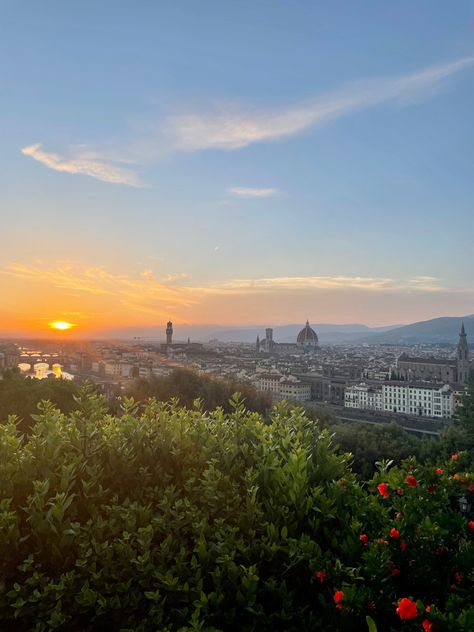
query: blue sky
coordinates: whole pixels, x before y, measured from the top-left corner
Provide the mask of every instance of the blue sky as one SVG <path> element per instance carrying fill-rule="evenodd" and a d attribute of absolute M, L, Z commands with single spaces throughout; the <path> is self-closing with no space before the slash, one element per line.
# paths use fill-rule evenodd
<path fill-rule="evenodd" d="M 20 329 L 36 326 L 24 313 L 30 295 L 39 299 L 40 320 L 75 315 L 78 324 L 109 323 L 114 315 L 109 304 L 97 305 L 96 297 L 106 292 L 102 284 L 84 287 L 83 278 L 107 278 L 107 291 L 122 307 L 123 321 L 147 325 L 170 314 L 181 322 L 272 323 L 325 320 L 379 324 L 474 312 L 474 284 L 470 261 L 474 236 L 473 204 L 474 8 L 473 1 L 441 2 L 209 2 L 30 2 L 0 0 L 0 139 L 3 244 L 0 254 L 0 289 L 11 292 L 12 300 L 2 317 L 10 330 L 17 314 Z M 138 295 L 131 299 L 123 288 L 134 286 Z"/>

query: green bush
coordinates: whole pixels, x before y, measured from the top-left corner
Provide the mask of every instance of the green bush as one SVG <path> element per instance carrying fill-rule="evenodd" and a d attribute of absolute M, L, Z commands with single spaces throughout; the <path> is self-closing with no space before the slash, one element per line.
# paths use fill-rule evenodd
<path fill-rule="evenodd" d="M 0 614 L 2 630 L 132 630 L 136 631 L 237 630 L 365 630 L 369 614 L 381 630 L 421 629 L 422 616 L 403 624 L 395 611 L 399 598 L 412 597 L 432 606 L 427 621 L 436 620 L 436 630 L 472 630 L 474 611 L 471 606 L 473 549 L 469 523 L 459 512 L 455 499 L 473 484 L 472 474 L 463 472 L 456 478 L 463 456 L 451 461 L 441 474 L 410 461 L 398 470 L 381 463 L 381 472 L 366 486 L 350 471 L 349 456 L 334 453 L 330 436 L 300 410 L 281 403 L 266 423 L 259 414 L 246 411 L 241 400 L 235 395 L 228 413 L 219 408 L 207 414 L 198 400 L 192 410 L 151 399 L 143 409 L 126 399 L 120 416 L 111 416 L 101 396 L 85 392 L 77 401 L 77 410 L 66 415 L 45 402 L 28 437 L 21 437 L 13 418 L 0 426 Z M 409 467 L 418 484 L 412 487 L 406 480 Z M 386 499 L 376 488 L 381 482 L 388 484 Z M 399 537 L 389 537 L 392 528 L 398 529 Z"/>

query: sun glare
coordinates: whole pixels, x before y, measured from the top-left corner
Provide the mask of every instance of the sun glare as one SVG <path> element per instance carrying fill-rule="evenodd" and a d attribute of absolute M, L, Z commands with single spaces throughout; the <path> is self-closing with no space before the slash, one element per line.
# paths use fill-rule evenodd
<path fill-rule="evenodd" d="M 75 326 L 73 325 L 75 324 L 64 321 L 55 321 L 48 324 L 53 329 L 57 330 L 62 331 L 68 330 Z"/>

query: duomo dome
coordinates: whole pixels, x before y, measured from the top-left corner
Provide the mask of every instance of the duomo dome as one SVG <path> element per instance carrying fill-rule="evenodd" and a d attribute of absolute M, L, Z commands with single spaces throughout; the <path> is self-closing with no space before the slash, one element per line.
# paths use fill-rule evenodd
<path fill-rule="evenodd" d="M 306 349 L 313 349 L 318 347 L 319 345 L 318 337 L 316 333 L 310 326 L 308 320 L 305 327 L 298 333 L 297 339 L 297 346 L 302 347 Z"/>

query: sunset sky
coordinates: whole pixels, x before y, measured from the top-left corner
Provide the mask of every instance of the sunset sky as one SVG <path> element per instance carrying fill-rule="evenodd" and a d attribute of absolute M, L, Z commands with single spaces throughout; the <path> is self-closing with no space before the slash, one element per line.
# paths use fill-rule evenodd
<path fill-rule="evenodd" d="M 240 325 L 322 322 L 386 325 L 442 316 L 474 313 L 474 122 L 474 4 L 471 0 L 375 2 L 257 0 L 229 2 L 203 0 L 199 2 L 0 0 L 0 227 L 0 335 L 44 335 L 53 320 L 76 324 L 63 335 L 90 336 L 125 327 L 159 327 L 170 317 L 176 323 Z"/>

